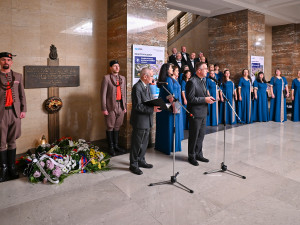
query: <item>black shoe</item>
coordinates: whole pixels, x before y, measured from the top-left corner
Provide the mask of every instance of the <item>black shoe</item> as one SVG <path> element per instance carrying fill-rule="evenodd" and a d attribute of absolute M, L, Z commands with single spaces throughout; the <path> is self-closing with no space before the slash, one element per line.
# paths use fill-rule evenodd
<path fill-rule="evenodd" d="M 116 154 L 114 150 L 114 148 L 109 148 L 108 150 L 108 154 L 111 156 L 115 156 Z"/>
<path fill-rule="evenodd" d="M 139 167 L 146 168 L 153 168 L 153 165 L 151 164 L 149 164 L 145 162 L 140 162 L 138 163 Z"/>
<path fill-rule="evenodd" d="M 131 172 L 137 175 L 142 175 L 143 173 L 140 169 L 136 167 L 131 167 L 130 165 L 129 169 Z"/>
<path fill-rule="evenodd" d="M 193 158 L 188 158 L 189 163 L 195 166 L 198 166 L 200 164 Z"/>
<path fill-rule="evenodd" d="M 197 155 L 196 160 L 203 162 L 207 162 L 205 163 L 209 162 L 209 159 L 205 158 L 202 156 L 203 157 L 198 156 Z"/>
<path fill-rule="evenodd" d="M 117 145 L 115 143 L 114 148 L 114 150 L 120 153 L 126 153 L 126 150 L 122 148 L 121 148 Z"/>

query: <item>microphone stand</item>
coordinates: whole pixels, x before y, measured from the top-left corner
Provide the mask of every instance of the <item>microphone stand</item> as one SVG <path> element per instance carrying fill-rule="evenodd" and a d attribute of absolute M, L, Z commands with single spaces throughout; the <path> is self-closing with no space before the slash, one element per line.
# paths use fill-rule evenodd
<path fill-rule="evenodd" d="M 221 172 L 225 172 L 231 175 L 236 176 L 243 179 L 246 179 L 246 177 L 242 175 L 227 169 L 227 165 L 225 164 L 226 148 L 226 142 L 225 144 L 226 137 L 225 139 L 226 133 L 226 101 L 240 122 L 242 122 L 240 118 L 237 114 L 236 112 L 223 92 L 221 91 L 223 97 L 225 101 L 224 102 L 224 138 L 224 148 L 223 157 L 223 161 L 221 164 L 221 169 L 216 169 L 205 172 L 204 173 L 205 175 L 208 174 L 216 173 Z M 219 82 L 216 82 L 217 87 L 218 85 L 219 90 L 221 90 L 219 84 Z"/>
<path fill-rule="evenodd" d="M 179 175 L 179 171 L 175 173 L 175 144 L 176 126 L 176 113 L 173 112 L 174 123 L 173 126 L 173 175 L 170 180 L 158 182 L 156 183 L 150 183 L 149 186 L 161 185 L 166 184 L 170 184 L 182 189 L 190 193 L 193 193 L 194 191 L 190 189 L 181 183 L 177 181 L 177 176 Z M 193 117 L 193 116 L 180 102 L 180 101 L 173 96 L 173 102 L 178 102 L 183 109 L 189 114 L 189 116 Z M 172 95 L 167 88 L 162 85 L 162 86 L 166 92 L 170 95 Z M 177 184 L 179 185 L 174 185 Z"/>

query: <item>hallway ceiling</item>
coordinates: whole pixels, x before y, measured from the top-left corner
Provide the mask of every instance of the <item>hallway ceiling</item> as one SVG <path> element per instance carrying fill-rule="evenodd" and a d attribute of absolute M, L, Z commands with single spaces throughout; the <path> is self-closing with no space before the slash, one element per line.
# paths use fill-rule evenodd
<path fill-rule="evenodd" d="M 274 26 L 295 23 L 300 23 L 300 0 L 183 0 L 168 0 L 168 8 L 175 9 L 186 12 L 189 12 L 203 16 L 210 17 L 242 10 L 247 9 L 261 13 L 265 15 L 265 19 L 266 25 L 270 26 Z"/>

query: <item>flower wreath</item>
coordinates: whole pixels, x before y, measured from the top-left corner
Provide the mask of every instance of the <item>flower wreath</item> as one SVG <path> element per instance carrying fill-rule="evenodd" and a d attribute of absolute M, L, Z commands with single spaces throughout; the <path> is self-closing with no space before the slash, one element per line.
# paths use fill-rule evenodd
<path fill-rule="evenodd" d="M 47 99 L 46 98 L 44 105 L 45 108 L 47 112 L 51 113 L 55 113 L 59 111 L 62 107 L 63 105 L 62 100 L 58 97 L 51 97 Z"/>

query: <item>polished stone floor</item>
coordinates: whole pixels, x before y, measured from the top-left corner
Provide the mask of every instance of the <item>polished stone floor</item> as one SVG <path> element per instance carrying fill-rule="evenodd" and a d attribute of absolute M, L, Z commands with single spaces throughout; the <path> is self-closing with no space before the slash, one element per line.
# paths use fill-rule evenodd
<path fill-rule="evenodd" d="M 205 171 L 218 168 L 223 159 L 224 131 L 207 134 L 204 143 L 204 153 L 210 160 L 209 164 L 202 163 L 197 168 L 187 163 L 187 139 L 182 142 L 183 152 L 176 154 L 175 172 L 179 171 L 178 181 L 194 190 L 193 194 L 171 185 L 165 185 L 149 187 L 149 183 L 169 180 L 173 172 L 172 157 L 164 155 L 149 148 L 146 156 L 147 162 L 155 164 L 153 169 L 143 169 L 144 173 L 141 177 L 128 172 L 128 154 L 115 157 L 111 160 L 112 171 L 95 174 L 80 174 L 69 177 L 60 185 L 31 184 L 24 178 L 0 184 L 0 225 L 10 224 L 14 225 L 23 224 L 34 225 L 49 224 L 77 224 L 142 225 L 155 224 L 202 225 L 295 225 L 300 224 L 300 124 L 288 121 L 282 124 L 273 122 L 252 124 L 233 128 L 226 131 L 226 163 L 228 168 L 247 177 L 243 179 L 224 173 L 218 173 L 210 175 L 203 175 Z"/>

